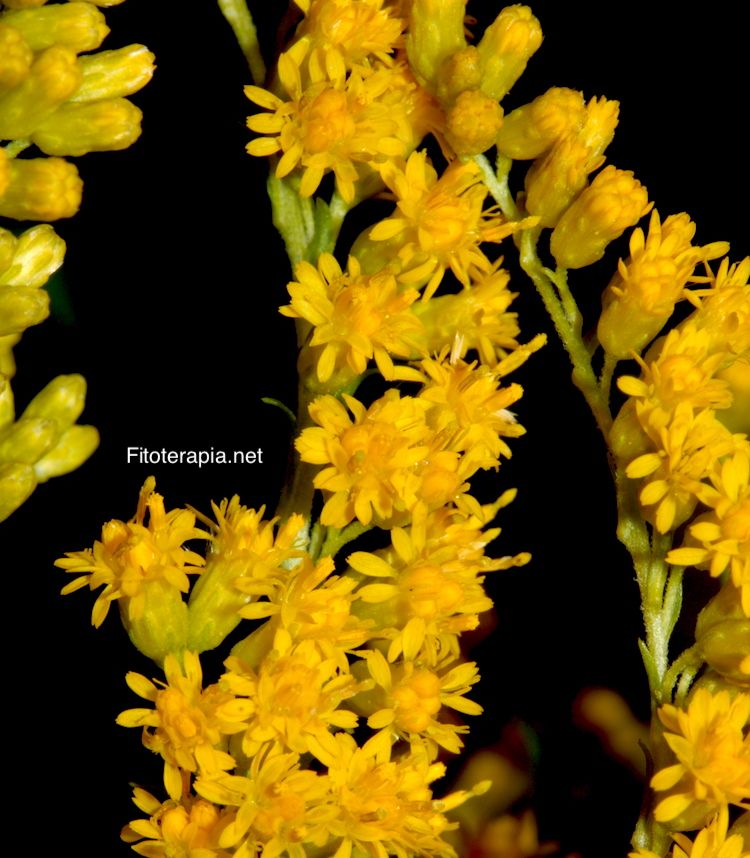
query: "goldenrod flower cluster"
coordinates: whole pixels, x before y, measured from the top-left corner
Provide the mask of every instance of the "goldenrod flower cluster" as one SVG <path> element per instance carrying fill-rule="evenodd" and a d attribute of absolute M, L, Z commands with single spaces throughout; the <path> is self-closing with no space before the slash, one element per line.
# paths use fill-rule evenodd
<path fill-rule="evenodd" d="M 52 221 L 73 216 L 81 205 L 82 183 L 76 166 L 63 157 L 128 147 L 140 135 L 140 110 L 124 97 L 145 86 L 153 72 L 153 55 L 140 45 L 94 53 L 109 32 L 99 7 L 116 5 L 117 1 L 47 3 L 43 0 L 8 0 L 0 4 L 0 143 L 0 217 L 20 221 Z M 79 376 L 59 376 L 40 392 L 16 421 L 10 380 L 15 371 L 12 349 L 26 329 L 45 320 L 49 314 L 49 297 L 43 286 L 63 262 L 65 243 L 46 223 L 19 233 L 0 225 L 0 520 L 6 518 L 25 501 L 39 483 L 77 468 L 98 446 L 98 433 L 93 427 L 74 425 L 85 404 L 85 381 Z"/>
<path fill-rule="evenodd" d="M 541 42 L 541 26 L 526 5 L 504 8 L 475 44 L 466 37 L 466 0 L 297 0 L 302 17 L 267 81 L 256 80 L 245 92 L 259 110 L 249 118 L 249 154 L 271 158 L 269 194 L 293 267 L 283 314 L 296 321 L 300 380 L 295 469 L 274 516 L 244 507 L 236 496 L 213 506 L 213 519 L 186 508 L 167 512 L 151 478 L 143 488 L 134 519 L 108 522 L 94 547 L 57 561 L 77 578 L 63 590 L 105 587 L 94 604 L 93 623 L 99 626 L 114 600 L 134 645 L 164 668 L 164 681 L 130 673 L 126 682 L 150 706 L 122 712 L 119 724 L 143 728 L 143 745 L 163 759 L 165 802 L 137 788 L 134 801 L 147 818 L 133 821 L 122 835 L 141 855 L 230 856 L 453 856 L 447 812 L 487 789 L 485 783 L 435 799 L 432 785 L 445 771 L 439 755 L 462 750 L 466 717 L 482 711 L 469 695 L 479 678 L 477 665 L 462 658 L 461 639 L 493 605 L 483 586 L 487 573 L 525 564 L 530 555 L 491 557 L 485 549 L 500 533 L 491 523 L 516 492 L 510 488 L 489 504 L 474 496 L 471 481 L 512 454 L 509 440 L 524 434 L 513 410 L 523 391 L 505 378 L 545 343 L 543 334 L 522 340 L 498 244 L 511 236 L 573 363 L 573 376 L 606 439 L 617 489 L 620 538 L 632 554 L 647 628 L 642 650 L 653 702 L 651 799 L 634 835 L 635 856 L 666 857 L 671 832 L 698 831 L 693 841 L 676 832 L 673 856 L 740 858 L 748 854 L 747 817 L 729 825 L 750 800 L 750 260 L 730 264 L 726 242 L 693 245 L 695 227 L 685 212 L 662 219 L 634 173 L 604 162 L 620 115 L 618 102 L 557 86 L 506 115 L 501 104 Z M 609 247 L 651 211 L 648 228 L 637 227 L 603 295 L 603 311 L 588 338 L 567 274 L 601 262 Z M 686 565 L 706 569 L 720 586 L 697 619 L 695 645 L 670 663 L 669 642 L 681 608 L 681 576 Z M 347 211 L 376 193 L 386 198 L 390 209 L 345 248 L 336 243 Z M 237 638 L 218 681 L 205 683 L 200 654 L 221 645 L 232 632 Z M 621 360 L 633 360 L 642 373 L 616 379 L 625 400 L 612 415 L 612 381 Z M 246 47 L 254 29 L 229 0 L 221 2 Z M 533 826 L 516 822 L 513 835 L 527 854 L 540 849 Z M 521 193 L 510 194 L 509 171 L 524 170 Z M 670 331 L 666 328 L 681 301 L 686 311 Z M 206 558 L 184 543 L 207 540 Z M 438 145 L 421 148 L 428 132 Z M 495 168 L 483 153 L 495 148 Z"/>

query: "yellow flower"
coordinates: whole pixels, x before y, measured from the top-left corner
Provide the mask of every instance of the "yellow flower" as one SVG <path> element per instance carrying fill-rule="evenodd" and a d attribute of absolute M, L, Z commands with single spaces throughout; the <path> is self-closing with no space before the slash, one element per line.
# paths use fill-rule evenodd
<path fill-rule="evenodd" d="M 338 816 L 328 824 L 332 837 L 339 839 L 334 858 L 350 858 L 351 854 L 404 855 L 428 855 L 432 858 L 455 858 L 455 851 L 443 838 L 443 834 L 457 825 L 448 821 L 445 812 L 459 805 L 472 795 L 487 787 L 485 783 L 476 787 L 474 793 L 456 792 L 440 800 L 433 799 L 430 784 L 445 774 L 443 764 L 430 762 L 427 750 L 414 744 L 407 754 L 393 761 L 379 756 L 373 746 L 357 747 L 355 740 L 347 734 L 339 733 L 333 736 L 327 733 L 315 738 L 311 751 L 327 767 L 333 798 L 340 811 Z"/>
<path fill-rule="evenodd" d="M 124 841 L 131 844 L 134 851 L 146 858 L 229 858 L 230 853 L 219 847 L 219 836 L 234 816 L 234 811 L 223 810 L 202 799 L 191 796 L 184 797 L 179 801 L 171 800 L 161 803 L 151 794 L 136 786 L 132 800 L 140 810 L 148 815 L 149 819 L 132 820 L 123 830 L 121 836 Z"/>
<path fill-rule="evenodd" d="M 300 544 L 305 538 L 305 521 L 302 515 L 292 515 L 279 527 L 278 519 L 264 520 L 265 507 L 257 511 L 243 506 L 236 495 L 230 500 L 223 500 L 219 505 L 211 503 L 217 524 L 203 520 L 213 527 L 211 546 L 203 573 L 192 589 L 188 610 L 189 626 L 188 647 L 199 652 L 217 647 L 242 619 L 241 611 L 250 601 L 286 577 L 287 571 L 281 566 L 304 556 Z"/>
<path fill-rule="evenodd" d="M 93 549 L 67 553 L 65 558 L 57 560 L 55 565 L 73 574 L 84 573 L 62 589 L 64 595 L 88 585 L 91 591 L 103 585 L 104 589 L 95 602 L 92 613 L 92 622 L 97 628 L 103 622 L 113 601 L 124 598 L 128 618 L 136 621 L 144 612 L 148 587 L 162 583 L 182 594 L 189 589 L 188 574 L 199 573 L 205 561 L 201 556 L 183 547 L 183 543 L 192 539 L 206 539 L 210 535 L 195 527 L 195 515 L 187 510 L 177 509 L 166 513 L 162 496 L 154 492 L 155 480 L 150 476 L 141 490 L 135 516 L 128 523 L 113 519 L 103 526 L 101 541 L 95 541 Z M 149 516 L 148 525 L 144 524 L 147 512 Z"/>
<path fill-rule="evenodd" d="M 651 209 L 654 203 L 649 203 L 646 189 L 635 178 L 631 171 L 623 171 L 609 165 L 596 176 L 590 186 L 584 189 L 560 218 L 552 233 L 550 240 L 550 249 L 559 267 L 576 269 L 592 264 L 602 258 L 608 244 L 622 234 L 626 228 L 632 226 Z"/>
<path fill-rule="evenodd" d="M 701 687 L 693 695 L 685 711 L 668 704 L 660 708 L 658 714 L 666 729 L 664 737 L 679 762 L 661 770 L 652 778 L 651 785 L 656 791 L 670 790 L 670 794 L 657 804 L 654 814 L 657 821 L 668 823 L 684 815 L 691 817 L 685 827 L 696 827 L 691 822 L 709 814 L 728 802 L 750 808 L 750 737 L 745 735 L 750 714 L 750 694 L 738 694 L 733 701 L 725 690 L 714 695 Z"/>
<path fill-rule="evenodd" d="M 750 617 L 750 445 L 745 441 L 732 456 L 717 464 L 710 476 L 712 486 L 702 485 L 698 492 L 701 501 L 712 508 L 712 512 L 700 516 L 689 528 L 690 539 L 687 545 L 669 552 L 667 561 L 674 564 L 707 567 L 713 577 L 718 577 L 729 567 L 732 583 L 741 590 L 743 610 Z"/>
<path fill-rule="evenodd" d="M 487 189 L 481 179 L 479 168 L 473 161 L 465 163 L 453 162 L 440 177 L 427 160 L 426 150 L 411 154 L 403 170 L 390 162 L 381 171 L 384 180 L 395 196 L 398 211 L 369 230 L 369 239 L 373 242 L 383 242 L 385 255 L 398 257 L 399 279 L 404 285 L 427 285 L 423 296 L 426 301 L 435 291 L 449 268 L 464 286 L 470 286 L 470 277 L 492 271 L 492 264 L 480 247 L 483 242 L 497 242 L 516 231 L 531 225 L 536 221 L 507 222 L 496 205 L 484 210 Z"/>
<path fill-rule="evenodd" d="M 424 419 L 430 404 L 412 397 L 401 397 L 397 390 L 392 389 L 367 409 L 355 399 L 347 395 L 343 397 L 354 418 L 350 418 L 344 405 L 332 396 L 318 397 L 310 407 L 310 415 L 318 426 L 305 429 L 295 443 L 303 461 L 327 466 L 316 475 L 314 483 L 328 497 L 320 517 L 323 524 L 342 528 L 356 517 L 363 524 L 374 522 L 385 524 L 399 514 L 413 509 L 418 502 L 423 481 L 421 476 L 429 455 L 432 434 Z"/>
<path fill-rule="evenodd" d="M 310 0 L 304 3 L 305 18 L 296 33 L 297 41 L 302 43 L 307 53 L 311 79 L 320 80 L 328 74 L 334 78 L 343 77 L 346 71 L 362 64 L 370 65 L 376 62 L 392 63 L 392 53 L 400 44 L 405 21 L 397 15 L 397 6 L 386 4 L 385 0 L 363 0 L 353 3 L 348 0 Z M 300 45 L 295 45 L 295 56 L 300 50 Z"/>
<path fill-rule="evenodd" d="M 727 242 L 715 242 L 702 247 L 691 244 L 695 231 L 695 226 L 686 213 L 668 216 L 662 225 L 658 212 L 654 210 L 651 215 L 647 238 L 641 228 L 633 230 L 630 240 L 630 257 L 618 262 L 618 271 L 613 277 L 603 295 L 603 311 L 598 324 L 598 337 L 605 351 L 620 358 L 628 358 L 632 351 L 639 352 L 660 331 L 671 315 L 678 300 L 685 296 L 684 289 L 691 278 L 696 264 L 724 255 L 728 249 Z"/>
<path fill-rule="evenodd" d="M 164 664 L 166 683 L 159 682 L 160 688 L 141 674 L 129 672 L 126 677 L 127 684 L 139 696 L 153 703 L 154 709 L 128 709 L 118 716 L 117 723 L 126 727 L 143 727 L 143 745 L 164 758 L 164 784 L 171 799 L 178 800 L 182 795 L 188 773 L 204 772 L 209 773 L 230 769 L 235 765 L 235 759 L 225 751 L 226 736 L 244 731 L 253 708 L 251 702 L 235 696 L 219 684 L 202 689 L 202 670 L 197 654 L 185 650 L 182 654 L 182 666 L 174 654 L 167 655 Z"/>
<path fill-rule="evenodd" d="M 688 403 L 682 403 L 676 407 L 671 420 L 667 425 L 647 429 L 650 438 L 657 448 L 656 452 L 647 453 L 636 458 L 626 467 L 626 475 L 632 479 L 648 477 L 639 495 L 641 504 L 645 507 L 656 506 L 655 512 L 645 512 L 646 516 L 662 534 L 679 526 L 690 516 L 701 493 L 701 480 L 707 478 L 720 458 L 735 450 L 743 436 L 731 434 L 716 418 L 710 408 L 694 414 Z"/>
<path fill-rule="evenodd" d="M 388 158 L 402 155 L 406 149 L 403 140 L 409 136 L 406 113 L 396 106 L 383 104 L 382 99 L 391 87 L 391 71 L 385 68 L 363 74 L 354 71 L 347 79 L 319 80 L 303 88 L 298 61 L 288 51 L 280 57 L 278 67 L 280 82 L 290 99 L 286 101 L 257 86 L 245 87 L 248 99 L 273 112 L 253 115 L 247 120 L 250 129 L 266 135 L 250 142 L 246 148 L 250 154 L 260 156 L 282 153 L 275 170 L 276 177 L 283 178 L 300 166 L 303 170 L 299 191 L 303 197 L 312 196 L 326 172 L 334 172 L 338 190 L 346 202 L 353 202 L 355 195 L 355 184 L 360 176 L 356 164 L 368 164 L 374 167 Z"/>
<path fill-rule="evenodd" d="M 453 753 L 459 753 L 463 745 L 459 735 L 468 732 L 468 726 L 440 721 L 438 717 L 444 706 L 464 714 L 475 715 L 481 714 L 482 708 L 464 696 L 480 678 L 475 663 L 463 663 L 451 666 L 454 660 L 451 654 L 438 665 L 430 666 L 409 659 L 391 665 L 378 649 L 363 653 L 370 675 L 379 691 L 368 692 L 368 701 L 378 700 L 367 708 L 370 713 L 367 722 L 369 727 L 380 732 L 382 741 L 390 743 L 393 733 L 411 742 L 418 736 L 423 738 L 432 755 L 437 755 L 437 745 Z"/>
<path fill-rule="evenodd" d="M 729 351 L 738 356 L 745 355 L 750 351 L 750 285 L 747 281 L 750 277 L 750 256 L 738 263 L 730 264 L 727 258 L 722 261 L 715 275 L 706 265 L 710 287 L 687 292 L 686 297 L 698 308 L 691 318 L 700 327 L 708 332 L 712 339 L 712 350 Z"/>
<path fill-rule="evenodd" d="M 341 703 L 358 692 L 361 686 L 350 673 L 340 670 L 336 658 L 324 658 L 314 641 L 307 640 L 295 645 L 287 638 L 288 650 L 275 650 L 265 657 L 256 672 L 238 658 L 230 657 L 226 663 L 228 670 L 220 681 L 220 687 L 246 700 L 252 711 L 245 726 L 242 741 L 243 752 L 250 758 L 268 741 L 299 754 L 308 752 L 312 738 L 329 733 L 330 728 L 355 729 L 358 719 L 354 712 L 339 707 Z"/>
<path fill-rule="evenodd" d="M 73 216 L 79 210 L 82 194 L 82 182 L 75 166 L 59 158 L 44 158 L 24 159 L 16 158 L 10 162 L 10 181 L 4 194 L 0 199 L 0 216 L 21 220 L 39 220 L 50 221 Z"/>
<path fill-rule="evenodd" d="M 355 552 L 347 558 L 351 567 L 366 578 L 358 592 L 361 600 L 353 606 L 357 614 L 375 619 L 382 634 L 391 641 L 387 657 L 394 662 L 402 652 L 407 660 L 421 659 L 429 664 L 436 664 L 441 653 L 459 654 L 458 637 L 462 632 L 476 628 L 479 622 L 478 614 L 491 609 L 492 604 L 483 587 L 484 575 L 489 572 L 524 565 L 531 558 L 528 553 L 491 559 L 485 555 L 484 548 L 500 534 L 499 527 L 482 532 L 483 526 L 493 518 L 498 509 L 511 501 L 516 492 L 510 490 L 494 505 L 479 508 L 479 516 L 468 516 L 451 507 L 443 507 L 430 515 L 422 525 L 407 529 L 395 528 L 391 531 L 392 548 L 380 553 Z"/>
<path fill-rule="evenodd" d="M 438 353 L 446 343 L 451 344 L 451 358 L 464 358 L 469 351 L 475 351 L 481 363 L 493 369 L 498 361 L 519 346 L 517 337 L 520 332 L 517 313 L 506 312 L 517 294 L 508 290 L 509 276 L 497 261 L 490 271 L 475 278 L 470 286 L 455 294 L 437 296 L 426 302 L 419 302 L 413 309 L 423 325 L 425 341 L 424 351 L 428 353 Z"/>
<path fill-rule="evenodd" d="M 444 65 L 452 55 L 466 47 L 466 41 L 464 33 L 465 0 L 413 0 L 409 5 L 410 14 L 406 45 L 409 62 L 419 82 L 434 92 L 436 88 L 437 78 Z"/>
<path fill-rule="evenodd" d="M 462 92 L 457 96 L 447 111 L 444 133 L 446 139 L 455 154 L 464 157 L 475 155 L 483 152 L 493 146 L 503 122 L 503 111 L 496 100 L 477 89 L 470 89 Z"/>
<path fill-rule="evenodd" d="M 480 87 L 484 93 L 493 99 L 501 101 L 524 71 L 528 61 L 542 43 L 542 34 L 540 24 L 528 6 L 516 4 L 504 8 L 486 29 L 477 47 L 481 61 L 482 71 Z"/>
<path fill-rule="evenodd" d="M 363 274 L 356 259 L 349 256 L 346 274 L 331 254 L 324 253 L 318 258 L 317 269 L 307 262 L 299 263 L 295 272 L 298 279 L 287 286 L 293 302 L 280 310 L 284 315 L 304 319 L 314 327 L 309 343 L 317 358 L 316 371 L 318 382 L 325 383 L 335 376 L 343 384 L 347 377 L 363 375 L 370 359 L 374 359 L 382 375 L 389 380 L 419 377 L 412 369 L 394 366 L 392 356 L 404 358 L 415 357 L 419 349 L 418 336 L 421 330 L 419 320 L 409 308 L 420 295 L 414 288 L 400 291 L 393 273 L 385 271 L 370 275 Z"/>

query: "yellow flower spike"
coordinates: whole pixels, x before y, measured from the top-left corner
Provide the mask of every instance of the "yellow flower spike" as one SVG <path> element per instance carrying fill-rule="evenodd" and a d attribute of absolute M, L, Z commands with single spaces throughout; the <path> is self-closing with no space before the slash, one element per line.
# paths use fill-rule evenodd
<path fill-rule="evenodd" d="M 495 142 L 503 121 L 503 111 L 497 101 L 479 90 L 468 90 L 459 94 L 447 113 L 445 133 L 446 138 L 457 155 L 468 156 L 479 154 L 490 148 Z"/>
<path fill-rule="evenodd" d="M 155 55 L 143 45 L 135 44 L 116 50 L 99 52 L 79 57 L 79 64 L 83 77 L 80 85 L 69 101 L 76 103 L 127 96 L 137 92 L 149 82 L 155 70 Z"/>
<path fill-rule="evenodd" d="M 65 430 L 60 436 L 54 447 L 34 464 L 34 471 L 39 485 L 54 477 L 64 475 L 71 472 L 81 466 L 94 452 L 98 447 L 100 438 L 98 431 L 95 427 L 87 425 L 74 425 Z"/>
<path fill-rule="evenodd" d="M 28 76 L 33 60 L 33 52 L 20 31 L 0 20 L 0 93 L 14 88 L 21 84 Z"/>
<path fill-rule="evenodd" d="M 74 165 L 58 158 L 17 159 L 11 163 L 11 180 L 5 194 L 0 200 L 0 216 L 21 220 L 37 220 L 50 221 L 70 217 L 78 211 L 81 201 L 83 184 Z"/>
<path fill-rule="evenodd" d="M 486 30 L 477 47 L 482 61 L 482 73 L 481 88 L 484 93 L 498 102 L 507 94 L 525 69 L 529 59 L 540 46 L 543 38 L 540 24 L 528 6 L 514 5 L 503 9 L 494 21 Z"/>
<path fill-rule="evenodd" d="M 661 329 L 672 314 L 676 303 L 685 296 L 684 289 L 690 280 L 696 265 L 723 255 L 730 249 L 726 242 L 715 242 L 702 247 L 691 245 L 696 228 L 687 214 L 670 215 L 662 224 L 655 209 L 651 215 L 647 237 L 642 229 L 635 229 L 630 239 L 630 257 L 618 262 L 618 271 L 613 277 L 603 295 L 603 309 L 596 332 L 605 351 L 619 358 L 628 358 L 632 351 L 639 352 Z"/>
<path fill-rule="evenodd" d="M 49 296 L 45 290 L 13 286 L 0 286 L 0 336 L 21 333 L 30 327 L 38 324 L 49 316 Z"/>
<path fill-rule="evenodd" d="M 29 139 L 48 155 L 67 156 L 81 156 L 94 151 L 115 151 L 127 148 L 137 140 L 141 133 L 142 112 L 126 98 L 116 98 L 89 103 L 64 105 L 36 127 Z"/>
<path fill-rule="evenodd" d="M 406 40 L 406 49 L 410 64 L 418 82 L 434 93 L 437 80 L 444 62 L 453 55 L 466 47 L 464 24 L 466 0 L 412 0 L 409 25 Z"/>
<path fill-rule="evenodd" d="M 0 229 L 0 286 L 24 286 L 28 288 L 38 288 L 44 285 L 52 274 L 62 265 L 66 247 L 65 243 L 49 225 L 43 224 L 25 231 L 17 238 L 7 231 Z M 3 264 L 3 245 L 12 255 L 6 267 Z"/>
<path fill-rule="evenodd" d="M 582 126 L 586 115 L 586 110 L 582 94 L 575 90 L 559 87 L 552 87 L 533 101 L 514 110 L 505 117 L 497 139 L 498 150 L 503 154 L 515 160 L 536 158 L 542 155 L 558 140 Z"/>
<path fill-rule="evenodd" d="M 17 463 L 5 463 L 0 465 L 0 521 L 4 521 L 19 507 L 28 499 L 36 487 L 37 483 L 33 468 L 31 466 Z"/>
<path fill-rule="evenodd" d="M 0 139 L 15 139 L 28 137 L 40 123 L 50 115 L 72 95 L 81 83 L 82 76 L 75 53 L 69 48 L 57 45 L 46 50 L 37 57 L 27 77 L 19 86 L 0 97 Z"/>
<path fill-rule="evenodd" d="M 529 212 L 539 217 L 541 226 L 554 228 L 563 213 L 586 185 L 588 175 L 603 164 L 605 150 L 613 138 L 619 115 L 619 102 L 593 97 L 587 104 L 583 125 L 558 139 L 545 156 L 535 161 L 527 173 L 525 183 L 526 193 L 525 206 Z"/>
<path fill-rule="evenodd" d="M 61 45 L 69 48 L 77 53 L 94 50 L 99 47 L 109 31 L 102 13 L 93 5 L 87 2 L 66 2 L 47 6 L 39 9 L 23 9 L 5 12 L 3 16 L 3 22 L 16 27 L 23 35 L 34 51 L 40 51 L 53 45 Z"/>
<path fill-rule="evenodd" d="M 647 190 L 635 178 L 631 171 L 622 171 L 610 165 L 597 175 L 591 185 L 585 189 L 561 217 L 551 236 L 550 249 L 559 267 L 576 269 L 590 265 L 602 258 L 609 243 L 620 236 L 626 228 L 632 226 L 652 208 L 653 204 L 648 202 Z"/>

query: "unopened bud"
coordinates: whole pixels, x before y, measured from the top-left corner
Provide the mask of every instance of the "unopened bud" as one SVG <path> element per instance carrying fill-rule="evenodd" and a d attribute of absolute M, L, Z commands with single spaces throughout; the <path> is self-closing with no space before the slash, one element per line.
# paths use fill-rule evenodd
<path fill-rule="evenodd" d="M 82 194 L 82 182 L 75 166 L 59 158 L 39 158 L 35 159 L 14 159 L 11 165 L 11 180 L 5 194 L 0 200 L 0 215 L 19 220 L 41 220 L 48 221 L 71 217 L 79 210 Z"/>
<path fill-rule="evenodd" d="M 492 24 L 487 28 L 478 46 L 483 68 L 481 88 L 484 93 L 498 102 L 505 96 L 524 71 L 528 61 L 540 46 L 543 38 L 540 24 L 527 5 L 516 5 L 504 8 Z"/>

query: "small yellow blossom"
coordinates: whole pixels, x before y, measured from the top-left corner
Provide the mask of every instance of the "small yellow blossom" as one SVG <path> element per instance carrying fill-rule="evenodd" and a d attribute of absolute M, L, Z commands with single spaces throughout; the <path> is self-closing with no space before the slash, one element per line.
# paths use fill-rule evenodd
<path fill-rule="evenodd" d="M 676 564 L 706 567 L 715 578 L 729 568 L 733 585 L 741 590 L 743 608 L 746 616 L 750 616 L 750 444 L 744 442 L 736 452 L 716 466 L 710 474 L 711 486 L 703 484 L 698 492 L 701 501 L 713 510 L 699 517 L 689 528 L 689 540 L 687 545 L 671 551 L 667 557 L 668 562 Z"/>
<path fill-rule="evenodd" d="M 329 839 L 328 828 L 330 821 L 339 814 L 331 800 L 328 778 L 308 769 L 301 769 L 299 755 L 271 752 L 253 757 L 247 776 L 233 776 L 221 773 L 201 776 L 196 783 L 196 791 L 217 803 L 237 807 L 236 816 L 220 832 L 219 845 L 237 850 L 230 853 L 237 858 L 252 858 L 257 855 L 287 855 L 291 858 L 304 858 L 308 853 L 304 845 L 323 847 Z"/>
<path fill-rule="evenodd" d="M 96 50 L 110 31 L 103 16 L 93 4 L 86 2 L 53 3 L 39 9 L 20 9 L 4 12 L 3 22 L 11 25 L 19 30 L 34 51 L 41 51 L 52 46 L 60 45 L 70 49 L 77 53 Z"/>
<path fill-rule="evenodd" d="M 89 102 L 121 97 L 135 93 L 149 82 L 155 70 L 155 55 L 142 45 L 134 44 L 116 50 L 102 51 L 79 57 L 78 64 L 82 74 L 82 81 L 69 101 L 74 103 Z"/>
<path fill-rule="evenodd" d="M 130 688 L 139 696 L 153 703 L 154 709 L 128 709 L 118 716 L 117 723 L 126 727 L 143 727 L 143 745 L 164 758 L 164 784 L 171 798 L 177 800 L 183 795 L 183 773 L 211 773 L 234 768 L 235 760 L 225 749 L 225 737 L 243 731 L 253 706 L 248 700 L 236 697 L 218 684 L 203 689 L 200 660 L 195 653 L 185 650 L 182 654 L 182 666 L 174 655 L 167 655 L 164 664 L 166 683 L 159 683 L 161 688 L 140 674 L 132 672 L 127 674 L 126 680 Z"/>
<path fill-rule="evenodd" d="M 410 64 L 418 81 L 434 93 L 438 76 L 447 60 L 453 55 L 466 47 L 464 24 L 466 0 L 414 0 L 409 4 L 410 14 L 406 42 L 406 49 Z"/>
<path fill-rule="evenodd" d="M 397 256 L 400 268 L 399 279 L 404 285 L 426 286 L 424 300 L 430 298 L 440 283 L 446 270 L 450 269 L 464 286 L 469 286 L 471 276 L 492 271 L 492 264 L 480 246 L 484 242 L 498 242 L 509 235 L 532 224 L 528 219 L 517 223 L 506 221 L 496 205 L 485 210 L 484 205 L 488 191 L 481 178 L 478 166 L 473 162 L 451 164 L 440 177 L 427 159 L 426 150 L 411 154 L 403 170 L 391 163 L 381 170 L 384 180 L 396 197 L 397 211 L 370 230 L 369 240 L 384 243 L 383 253 Z"/>
<path fill-rule="evenodd" d="M 654 210 L 651 215 L 647 237 L 641 228 L 635 229 L 630 238 L 630 257 L 618 262 L 618 271 L 613 277 L 603 295 L 603 311 L 598 324 L 598 337 L 605 351 L 620 358 L 629 358 L 631 351 L 639 352 L 661 329 L 672 314 L 675 304 L 685 295 L 684 288 L 690 280 L 697 264 L 724 255 L 728 249 L 727 242 L 715 242 L 702 247 L 691 245 L 696 226 L 685 213 L 668 216 L 662 225 L 658 212 Z"/>
<path fill-rule="evenodd" d="M 670 858 L 745 858 L 747 853 L 744 849 L 743 837 L 740 833 L 728 835 L 728 810 L 726 805 L 722 805 L 717 814 L 705 828 L 699 832 L 694 842 L 689 840 L 685 835 L 677 833 L 672 835 L 675 842 Z M 641 848 L 636 852 L 629 853 L 629 858 L 661 858 L 656 853 Z"/>
<path fill-rule="evenodd" d="M 717 461 L 723 456 L 733 452 L 741 442 L 742 436 L 733 436 L 715 417 L 713 411 L 706 409 L 695 415 L 687 402 L 676 406 L 673 417 L 667 425 L 648 430 L 658 450 L 639 456 L 626 467 L 626 474 L 630 479 L 648 478 L 639 495 L 643 507 L 655 506 L 655 512 L 647 512 L 646 517 L 653 522 L 660 533 L 666 533 L 683 523 L 692 513 L 701 494 L 702 480 L 708 477 Z"/>
<path fill-rule="evenodd" d="M 0 93 L 10 90 L 20 85 L 27 77 L 30 71 L 33 60 L 33 52 L 20 31 L 0 19 Z"/>
<path fill-rule="evenodd" d="M 192 539 L 207 539 L 209 534 L 195 527 L 195 515 L 187 510 L 179 509 L 166 512 L 162 496 L 154 492 L 155 481 L 152 476 L 145 483 L 140 493 L 136 514 L 128 523 L 113 519 L 103 526 L 101 541 L 97 540 L 92 549 L 68 553 L 54 564 L 69 573 L 84 573 L 63 588 L 62 593 L 68 594 L 88 585 L 91 590 L 104 586 L 93 607 L 92 622 L 97 628 L 103 622 L 113 601 L 124 598 L 127 613 L 133 621 L 142 615 L 146 604 L 146 591 L 150 585 L 161 582 L 183 593 L 189 590 L 188 574 L 199 573 L 205 561 L 201 556 L 183 547 L 183 543 Z M 144 524 L 148 512 L 148 525 Z"/>
<path fill-rule="evenodd" d="M 516 4 L 504 8 L 486 29 L 477 47 L 482 66 L 481 88 L 484 93 L 494 100 L 501 100 L 509 91 L 525 69 L 528 61 L 540 46 L 542 41 L 542 34 L 540 24 L 528 6 Z"/>
<path fill-rule="evenodd" d="M 354 729 L 358 720 L 355 713 L 340 707 L 341 703 L 358 692 L 362 687 L 349 672 L 341 671 L 336 658 L 324 658 L 314 641 L 307 640 L 295 645 L 287 639 L 289 647 L 286 651 L 275 650 L 265 657 L 257 672 L 234 656 L 226 661 L 227 671 L 220 680 L 220 687 L 247 701 L 252 710 L 243 729 L 242 750 L 250 758 L 266 743 L 272 742 L 280 747 L 300 754 L 309 751 L 311 739 L 329 733 L 329 728 Z"/>
<path fill-rule="evenodd" d="M 693 695 L 685 711 L 668 704 L 659 708 L 659 716 L 666 729 L 664 738 L 679 761 L 657 772 L 652 779 L 651 786 L 658 792 L 669 791 L 669 795 L 657 803 L 654 814 L 657 821 L 668 823 L 686 815 L 690 818 L 685 827 L 691 828 L 698 824 L 723 804 L 731 803 L 750 808 L 750 736 L 745 735 L 750 714 L 750 694 L 739 694 L 732 701 L 728 692 L 711 693 L 701 687 Z"/>
<path fill-rule="evenodd" d="M 634 177 L 632 171 L 623 171 L 609 165 L 596 176 L 590 186 L 583 191 L 563 214 L 554 229 L 550 239 L 550 249 L 559 267 L 576 269 L 592 264 L 602 258 L 609 243 L 620 236 L 626 228 L 632 226 L 651 209 L 646 189 Z"/>
<path fill-rule="evenodd" d="M 347 79 L 319 80 L 303 89 L 298 62 L 288 51 L 280 57 L 278 67 L 280 82 L 291 100 L 285 101 L 268 91 L 255 86 L 245 87 L 248 99 L 273 112 L 253 115 L 248 120 L 248 128 L 266 135 L 248 143 L 247 150 L 251 155 L 264 156 L 282 153 L 274 172 L 279 179 L 285 177 L 299 166 L 303 169 L 299 192 L 304 198 L 312 195 L 327 172 L 333 171 L 339 192 L 346 202 L 352 202 L 355 196 L 355 184 L 359 178 L 357 164 L 376 164 L 405 153 L 403 140 L 409 136 L 406 113 L 394 105 L 386 106 L 380 99 L 391 87 L 390 71 L 384 68 L 364 75 L 354 71 Z"/>
<path fill-rule="evenodd" d="M 707 265 L 709 287 L 689 291 L 686 296 L 696 307 L 696 311 L 691 318 L 700 327 L 709 333 L 714 344 L 712 350 L 729 351 L 738 356 L 746 355 L 750 349 L 750 256 L 738 263 L 730 264 L 728 259 L 723 259 L 715 275 Z"/>
<path fill-rule="evenodd" d="M 414 378 L 414 372 L 394 365 L 392 357 L 408 358 L 417 355 L 419 348 L 420 321 L 409 308 L 420 296 L 415 289 L 400 290 L 392 272 L 385 271 L 370 275 L 363 274 L 355 257 L 349 257 L 347 269 L 344 274 L 332 254 L 323 253 L 318 260 L 317 269 L 307 262 L 300 263 L 296 269 L 297 280 L 288 285 L 292 303 L 280 309 L 284 315 L 304 319 L 315 327 L 308 342 L 317 357 L 316 372 L 318 381 L 325 384 L 334 376 L 343 383 L 347 375 L 358 376 L 365 372 L 369 360 L 374 358 L 380 372 L 388 380 Z"/>
<path fill-rule="evenodd" d="M 148 815 L 149 819 L 132 820 L 123 830 L 121 836 L 124 841 L 131 844 L 134 852 L 147 858 L 229 858 L 230 853 L 219 847 L 219 839 L 222 832 L 234 817 L 234 812 L 214 806 L 204 799 L 188 796 L 178 801 L 171 799 L 163 803 L 141 788 L 135 787 L 132 801 L 140 810 Z"/>
<path fill-rule="evenodd" d="M 82 194 L 82 182 L 75 166 L 59 158 L 44 158 L 26 159 L 16 158 L 10 162 L 10 181 L 4 194 L 0 199 L 0 216 L 21 220 L 37 220 L 50 221 L 73 216 L 79 210 Z"/>

